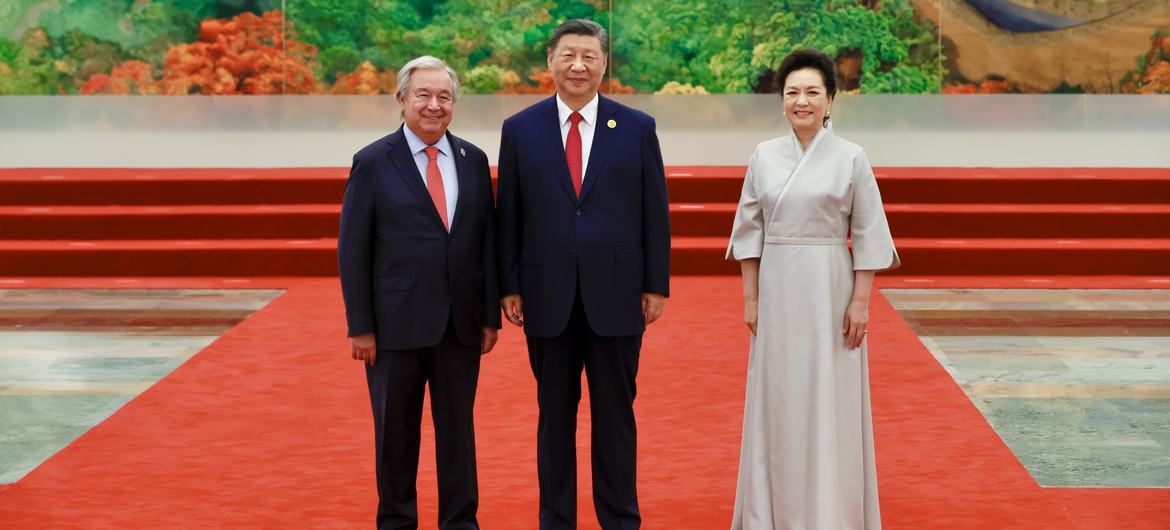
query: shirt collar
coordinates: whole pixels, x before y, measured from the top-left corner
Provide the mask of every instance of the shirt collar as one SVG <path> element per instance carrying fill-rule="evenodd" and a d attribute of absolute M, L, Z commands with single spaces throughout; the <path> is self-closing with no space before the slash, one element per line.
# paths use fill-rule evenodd
<path fill-rule="evenodd" d="M 412 155 L 416 155 L 431 145 L 425 143 L 421 138 L 419 138 L 404 122 L 403 127 L 403 131 Z M 439 152 L 447 156 L 451 156 L 451 147 L 447 135 L 445 134 L 433 145 L 438 148 Z"/>
<path fill-rule="evenodd" d="M 595 125 L 598 112 L 599 96 L 595 93 L 593 99 L 588 103 L 579 111 L 582 116 L 585 123 L 591 126 Z M 572 111 L 557 93 L 556 98 L 559 119 L 558 123 L 563 125 L 568 121 Z"/>

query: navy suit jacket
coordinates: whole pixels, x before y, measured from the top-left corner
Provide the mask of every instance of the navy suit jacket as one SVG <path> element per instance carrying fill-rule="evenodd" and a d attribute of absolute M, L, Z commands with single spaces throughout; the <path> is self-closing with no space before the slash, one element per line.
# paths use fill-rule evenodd
<path fill-rule="evenodd" d="M 653 117 L 600 96 L 597 120 L 580 198 L 574 193 L 565 159 L 556 101 L 552 96 L 508 118 L 503 124 L 498 171 L 498 233 L 501 295 L 522 294 L 526 334 L 536 337 L 555 337 L 565 330 L 579 285 L 584 310 L 591 329 L 600 336 L 622 336 L 643 333 L 645 326 L 641 311 L 641 293 L 669 294 L 670 234 L 668 204 L 663 163 Z"/>
<path fill-rule="evenodd" d="M 494 205 L 488 160 L 481 149 L 447 132 L 453 152 L 459 186 L 459 195 L 450 232 L 444 226 L 400 129 L 360 150 L 354 157 L 343 202 L 338 245 L 339 268 L 350 337 L 374 331 L 378 350 L 403 350 L 434 346 L 440 342 L 450 319 L 460 342 L 466 346 L 480 345 L 483 326 L 500 327 L 495 248 Z"/>

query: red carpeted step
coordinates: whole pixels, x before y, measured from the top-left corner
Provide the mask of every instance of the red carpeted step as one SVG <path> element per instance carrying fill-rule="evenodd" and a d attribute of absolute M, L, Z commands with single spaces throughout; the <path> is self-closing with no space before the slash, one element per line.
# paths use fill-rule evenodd
<path fill-rule="evenodd" d="M 1117 203 L 1170 204 L 1170 169 L 1162 168 L 984 168 L 880 167 L 875 170 L 886 203 L 997 203 L 1012 202 L 1056 204 Z M 707 166 L 703 167 L 673 166 L 667 168 L 668 188 L 672 202 L 735 202 L 739 198 L 746 166 Z"/>
<path fill-rule="evenodd" d="M 921 168 L 887 167 L 875 169 L 884 200 L 888 203 L 974 203 L 1085 204 L 1118 203 L 1161 204 L 1170 203 L 1170 169 L 1160 168 Z"/>
<path fill-rule="evenodd" d="M 672 238 L 671 265 L 671 275 L 735 275 L 740 274 L 740 267 L 737 262 L 724 259 L 725 254 L 728 244 L 728 237 L 677 237 Z"/>
<path fill-rule="evenodd" d="M 6 239 L 260 239 L 333 237 L 337 235 L 340 206 L 336 204 L 305 205 L 47 206 L 0 206 L 0 232 Z M 1076 238 L 1157 237 L 1170 234 L 1170 205 L 1151 205 L 899 204 L 888 204 L 886 208 L 893 232 L 900 237 L 1043 237 Z M 673 233 L 679 237 L 704 236 L 725 236 L 730 233 L 736 205 L 732 203 L 673 203 L 670 207 Z"/>
<path fill-rule="evenodd" d="M 90 169 L 0 169 L 0 205 L 150 205 L 199 204 L 279 204 L 340 203 L 348 173 L 347 168 L 172 168 L 94 168 Z"/>
<path fill-rule="evenodd" d="M 308 205 L 148 205 L 126 206 L 0 206 L 0 232 L 5 238 L 25 240 L 49 239 L 259 239 L 335 237 L 338 232 L 339 204 L 312 204 Z M 670 209 L 674 233 L 682 235 L 720 235 L 729 233 L 736 204 L 671 204 Z"/>
<path fill-rule="evenodd" d="M 334 274 L 333 239 L 322 249 L 304 242 L 334 237 L 347 168 L 217 169 L 0 169 L 0 205 L 0 254 L 0 275 L 255 274 Z M 1165 274 L 1170 230 L 1170 169 L 950 168 L 881 168 L 877 169 L 892 227 L 907 265 L 899 273 L 939 275 L 1032 274 Z M 743 166 L 667 167 L 675 245 L 673 265 L 676 274 L 737 274 L 738 267 L 721 259 L 745 172 Z"/>
<path fill-rule="evenodd" d="M 93 169 L 0 169 L 0 205 L 63 205 L 260 204 L 332 203 L 341 201 L 348 168 L 270 168 L 248 169 L 217 168 L 199 169 L 145 169 L 123 168 Z M 734 202 L 738 200 L 743 180 L 744 166 L 712 166 L 680 169 L 667 168 L 668 190 L 671 200 L 685 202 Z"/>
<path fill-rule="evenodd" d="M 0 205 L 81 204 L 282 204 L 339 202 L 342 195 L 348 168 L 225 168 L 139 169 L 129 168 L 87 169 L 0 169 Z M 921 168 L 889 167 L 876 169 L 885 200 L 890 203 L 1001 203 L 1007 201 L 1034 203 L 1170 203 L 1170 169 L 1140 168 Z M 672 166 L 667 168 L 668 189 L 672 202 L 736 202 L 742 187 L 745 166 Z"/>
<path fill-rule="evenodd" d="M 885 204 L 892 232 L 898 237 L 1067 238 L 1154 238 L 1170 236 L 1170 204 Z M 736 203 L 671 203 L 672 233 L 677 237 L 706 236 L 727 236 L 731 231 Z"/>
<path fill-rule="evenodd" d="M 898 237 L 952 238 L 957 237 L 996 238 L 1155 238 L 1170 236 L 1170 204 L 887 204 L 885 208 L 892 232 Z"/>
<path fill-rule="evenodd" d="M 1119 274 L 1126 275 L 1170 275 L 1170 239 L 948 239 L 898 238 L 896 242 L 906 264 L 901 270 L 901 274 L 952 274 L 985 275 L 1012 274 L 1063 275 Z"/>
<path fill-rule="evenodd" d="M 0 233 L 7 239 L 35 240 L 39 239 L 293 239 L 337 237 L 340 204 L 299 204 L 295 205 L 247 205 L 103 206 L 0 206 Z"/>
<path fill-rule="evenodd" d="M 1055 204 L 1122 203 L 1155 204 L 1170 204 L 1170 170 L 1158 168 L 927 168 L 885 167 L 875 169 L 883 197 L 887 203 L 977 203 L 992 204 L 1009 202 Z M 713 166 L 704 168 L 684 167 L 667 167 L 668 189 L 672 202 L 737 202 L 746 169 L 742 166 Z"/>
<path fill-rule="evenodd" d="M 733 203 L 680 203 L 672 202 L 670 206 L 671 224 L 671 230 L 674 237 L 703 236 L 727 236 L 731 230 L 737 205 Z"/>
<path fill-rule="evenodd" d="M 671 166 L 666 168 L 668 194 L 671 201 L 681 203 L 736 203 L 741 195 L 746 166 Z"/>
<path fill-rule="evenodd" d="M 277 276 L 314 276 L 337 275 L 336 239 L 299 239 L 295 240 L 172 240 L 0 241 L 0 276 L 249 276 L 254 275 Z"/>
<path fill-rule="evenodd" d="M 1170 239 L 935 239 L 898 237 L 895 241 L 904 266 L 891 273 L 903 275 L 977 275 L 1025 274 L 1046 275 L 1090 275 L 1109 274 L 1132 275 L 1170 275 Z M 723 260 L 727 244 L 727 237 L 682 237 L 674 239 L 672 253 L 672 273 L 696 275 L 735 274 L 739 272 L 739 265 Z"/>
<path fill-rule="evenodd" d="M 192 240 L 0 241 L 0 276 L 86 276 L 165 275 L 171 276 L 210 275 L 336 275 L 335 239 L 248 240 Z M 1072 275 L 1120 274 L 1125 275 L 1170 275 L 1170 239 L 947 239 L 897 238 L 897 243 L 904 266 L 893 273 L 911 275 L 997 275 L 1001 274 Z M 723 259 L 727 237 L 675 237 L 672 252 L 672 273 L 683 275 L 738 274 L 738 264 Z"/>

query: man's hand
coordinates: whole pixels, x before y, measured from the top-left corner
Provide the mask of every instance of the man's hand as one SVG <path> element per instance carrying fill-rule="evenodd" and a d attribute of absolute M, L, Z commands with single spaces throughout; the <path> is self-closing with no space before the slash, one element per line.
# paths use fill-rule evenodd
<path fill-rule="evenodd" d="M 663 312 L 666 299 L 663 295 L 649 293 L 643 293 L 641 299 L 641 308 L 645 323 L 647 326 L 660 318 Z"/>
<path fill-rule="evenodd" d="M 351 354 L 353 359 L 364 361 L 367 365 L 371 366 L 375 364 L 377 355 L 375 334 L 371 333 L 364 334 L 351 337 Z"/>
<path fill-rule="evenodd" d="M 523 327 L 522 297 L 518 294 L 512 294 L 502 298 L 500 303 L 505 317 L 508 321 L 517 326 Z"/>
<path fill-rule="evenodd" d="M 496 328 L 489 326 L 484 326 L 483 329 L 481 351 L 481 355 L 491 352 L 495 345 L 498 339 L 498 331 Z"/>

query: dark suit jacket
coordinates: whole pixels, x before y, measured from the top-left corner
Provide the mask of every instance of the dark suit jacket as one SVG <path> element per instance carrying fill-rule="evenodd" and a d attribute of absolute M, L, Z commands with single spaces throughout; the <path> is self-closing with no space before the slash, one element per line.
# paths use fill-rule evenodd
<path fill-rule="evenodd" d="M 503 125 L 499 159 L 498 222 L 501 295 L 522 294 L 526 334 L 536 337 L 556 337 L 566 328 L 579 283 L 586 318 L 594 332 L 603 336 L 635 335 L 645 330 L 641 310 L 641 293 L 669 294 L 670 227 L 663 163 L 653 117 L 604 97 L 599 100 L 597 122 L 580 198 L 575 197 L 564 153 L 555 96 L 542 101 L 508 118 Z"/>
<path fill-rule="evenodd" d="M 493 198 L 488 161 L 483 150 L 447 132 L 453 152 L 459 185 L 459 195 L 450 233 L 444 227 L 411 154 L 402 128 L 360 150 L 354 158 L 343 202 L 338 246 L 339 266 L 350 336 L 375 332 L 378 350 L 405 350 L 438 345 L 451 318 L 459 341 L 468 346 L 480 344 L 483 326 L 499 327 Z"/>

